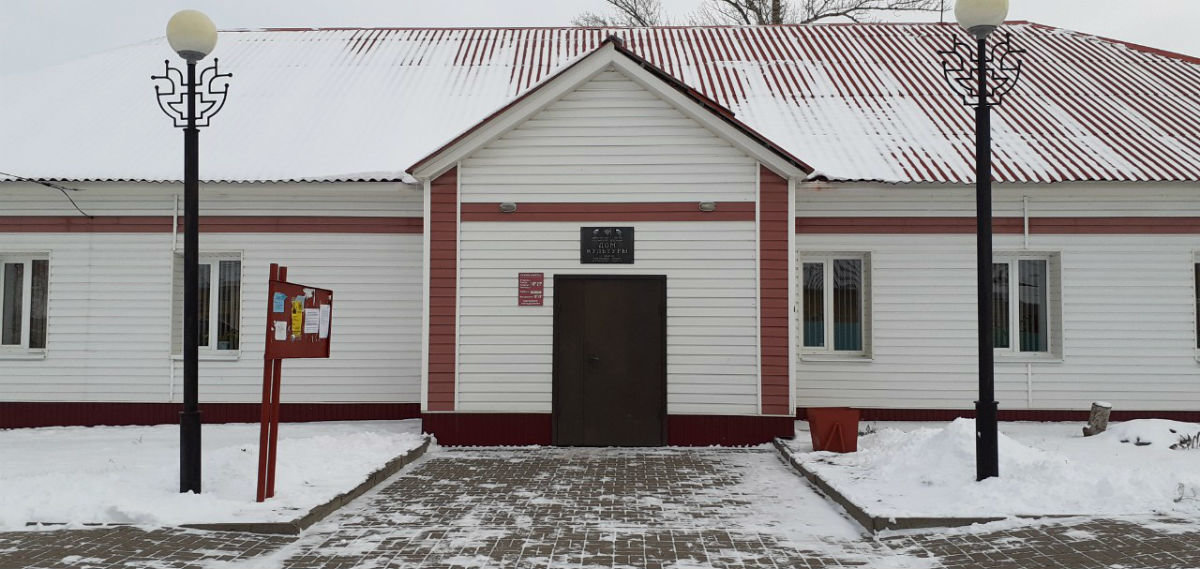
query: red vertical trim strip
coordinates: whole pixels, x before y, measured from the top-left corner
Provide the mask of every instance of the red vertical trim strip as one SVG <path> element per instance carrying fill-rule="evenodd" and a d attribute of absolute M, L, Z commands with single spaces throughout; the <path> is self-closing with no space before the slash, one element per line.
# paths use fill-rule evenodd
<path fill-rule="evenodd" d="M 455 167 L 430 183 L 430 267 L 429 302 L 428 387 L 428 411 L 453 411 L 455 402 L 456 365 L 455 358 L 456 339 L 457 253 L 458 249 L 457 236 L 458 215 L 457 172 Z"/>
<path fill-rule="evenodd" d="M 788 262 L 790 255 L 788 247 L 792 219 L 788 207 L 788 181 L 760 165 L 759 198 L 760 219 L 759 223 L 760 319 L 761 396 L 762 413 L 768 415 L 784 415 L 792 413 L 789 404 L 789 374 L 788 333 L 790 322 L 788 304 Z"/>

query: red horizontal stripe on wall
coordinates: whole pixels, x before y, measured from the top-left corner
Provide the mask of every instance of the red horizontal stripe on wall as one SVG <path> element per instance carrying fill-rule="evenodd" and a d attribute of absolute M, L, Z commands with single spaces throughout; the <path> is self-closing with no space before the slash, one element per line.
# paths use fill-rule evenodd
<path fill-rule="evenodd" d="M 796 217 L 795 222 L 795 232 L 803 234 L 973 234 L 977 231 L 975 217 Z M 1033 217 L 1029 219 L 1030 234 L 1200 234 L 1200 217 Z M 1017 217 L 993 218 L 993 232 L 999 234 L 1022 234 L 1024 230 L 1024 219 Z"/>
<path fill-rule="evenodd" d="M 58 426 L 134 425 L 177 424 L 182 405 L 177 403 L 46 402 L 0 402 L 0 428 L 20 428 Z M 396 420 L 420 417 L 420 405 L 416 403 L 315 403 L 311 404 L 285 403 L 281 405 L 281 422 L 292 422 L 370 420 Z M 261 420 L 259 403 L 200 403 L 203 423 L 252 423 Z"/>
<path fill-rule="evenodd" d="M 607 221 L 612 220 L 633 221 L 753 221 L 755 217 L 755 202 L 715 202 L 715 211 L 703 212 L 699 210 L 699 202 L 666 202 L 558 203 L 546 202 L 524 203 L 517 202 L 517 211 L 510 213 L 501 213 L 499 203 L 461 203 L 463 221 Z"/>
<path fill-rule="evenodd" d="M 418 234 L 423 232 L 423 220 L 419 217 L 360 217 L 324 216 L 201 216 L 200 231 L 210 233 L 360 233 L 383 234 Z M 0 232 L 113 232 L 117 233 L 170 232 L 172 216 L 96 216 L 91 218 L 82 216 L 0 216 Z M 183 216 L 178 218 L 179 231 L 183 231 Z"/>
<path fill-rule="evenodd" d="M 976 221 L 974 217 L 809 217 L 796 217 L 795 222 L 795 232 L 803 234 L 965 234 L 974 234 L 976 230 Z M 993 218 L 993 232 L 1002 234 L 1009 233 L 1023 233 L 1023 220 L 1019 218 Z"/>

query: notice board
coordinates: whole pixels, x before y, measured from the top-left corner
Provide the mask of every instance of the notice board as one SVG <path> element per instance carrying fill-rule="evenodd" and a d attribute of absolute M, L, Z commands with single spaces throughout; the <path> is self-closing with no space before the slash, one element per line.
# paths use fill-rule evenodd
<path fill-rule="evenodd" d="M 273 279 L 269 283 L 267 329 L 265 357 L 269 359 L 302 358 L 327 358 L 330 354 L 330 341 L 332 330 L 332 312 L 333 306 L 332 291 L 315 287 Z"/>

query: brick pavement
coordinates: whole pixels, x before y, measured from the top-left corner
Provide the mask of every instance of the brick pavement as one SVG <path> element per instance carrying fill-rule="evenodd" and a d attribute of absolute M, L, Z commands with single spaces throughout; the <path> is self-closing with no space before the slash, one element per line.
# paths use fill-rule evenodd
<path fill-rule="evenodd" d="M 298 538 L 165 529 L 111 528 L 0 532 L 0 568 L 156 569 L 206 567 L 214 569 L 434 567 L 632 567 L 665 568 L 837 567 L 841 566 L 1158 569 L 1200 567 L 1200 531 L 1184 526 L 1164 531 L 1130 520 L 1087 520 L 977 534 L 958 531 L 865 539 L 849 533 L 831 507 L 810 493 L 806 482 L 791 473 L 771 450 L 657 450 L 569 449 L 493 450 L 453 449 L 436 452 Z"/>

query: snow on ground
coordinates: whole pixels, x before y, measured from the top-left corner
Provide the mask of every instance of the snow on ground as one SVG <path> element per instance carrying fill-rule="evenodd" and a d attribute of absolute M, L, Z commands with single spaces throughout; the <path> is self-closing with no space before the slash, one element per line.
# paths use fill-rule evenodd
<path fill-rule="evenodd" d="M 420 421 L 285 423 L 280 425 L 275 497 L 261 504 L 255 502 L 259 431 L 259 424 L 204 425 L 202 436 L 202 494 L 179 494 L 179 426 L 173 425 L 122 427 L 71 427 L 0 430 L 0 448 L 5 449 L 0 474 L 0 529 L 20 529 L 28 522 L 91 523 L 95 522 L 170 525 L 192 523 L 288 521 L 352 488 L 396 456 L 405 454 L 421 445 Z"/>
<path fill-rule="evenodd" d="M 812 451 L 807 424 L 798 421 L 797 439 L 792 443 L 801 461 L 874 516 L 897 516 L 1119 515 L 1162 514 L 1200 518 L 1200 450 L 1170 450 L 1180 436 L 1200 433 L 1200 425 L 1161 420 L 1140 420 L 1112 424 L 1107 432 L 1093 437 L 1082 437 L 1081 423 L 1001 423 L 999 441 L 1000 477 L 975 482 L 974 420 L 960 418 L 951 423 L 872 423 L 877 432 L 859 437 L 859 452 L 844 454 Z"/>

